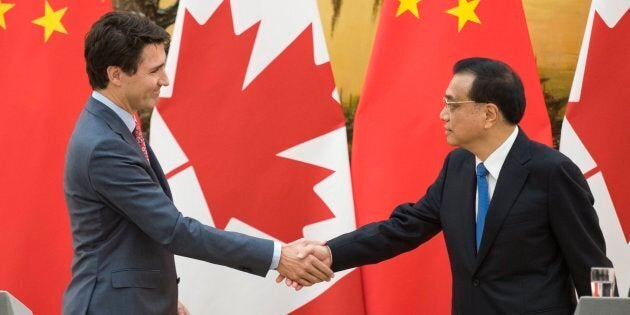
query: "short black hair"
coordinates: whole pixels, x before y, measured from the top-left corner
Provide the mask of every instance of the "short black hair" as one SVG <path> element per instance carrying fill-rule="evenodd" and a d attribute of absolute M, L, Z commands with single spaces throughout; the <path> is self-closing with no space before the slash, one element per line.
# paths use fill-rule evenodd
<path fill-rule="evenodd" d="M 487 58 L 474 57 L 460 60 L 453 65 L 453 74 L 470 73 L 475 77 L 468 96 L 471 100 L 482 103 L 492 103 L 496 104 L 506 120 L 515 125 L 519 123 L 523 116 L 526 106 L 526 102 L 523 84 L 519 76 L 514 72 L 510 66 L 503 62 Z"/>
<path fill-rule="evenodd" d="M 109 82 L 107 71 L 108 66 L 118 66 L 127 74 L 132 75 L 136 73 L 144 47 L 151 44 L 163 44 L 168 46 L 171 37 L 164 29 L 148 19 L 137 14 L 129 12 L 108 12 L 92 25 L 90 31 L 86 34 L 84 54 L 86 65 L 86 69 L 90 84 L 93 89 L 105 89 Z"/>

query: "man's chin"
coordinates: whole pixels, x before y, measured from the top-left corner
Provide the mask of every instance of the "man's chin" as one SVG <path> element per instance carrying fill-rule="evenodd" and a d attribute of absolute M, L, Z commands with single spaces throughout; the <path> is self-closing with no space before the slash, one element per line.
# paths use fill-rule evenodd
<path fill-rule="evenodd" d="M 451 146 L 458 146 L 458 145 L 457 141 L 450 136 L 447 136 L 446 139 L 447 144 Z"/>
<path fill-rule="evenodd" d="M 153 110 L 156 106 L 158 102 L 158 100 L 153 100 L 147 103 L 141 108 L 146 111 L 147 110 Z"/>

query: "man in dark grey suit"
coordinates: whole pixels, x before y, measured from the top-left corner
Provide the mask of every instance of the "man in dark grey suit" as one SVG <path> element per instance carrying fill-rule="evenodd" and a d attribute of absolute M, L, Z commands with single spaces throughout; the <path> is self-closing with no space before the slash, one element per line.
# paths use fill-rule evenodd
<path fill-rule="evenodd" d="M 333 259 L 332 269 L 336 271 L 385 260 L 415 248 L 443 230 L 452 270 L 452 314 L 572 314 L 575 304 L 575 289 L 579 295 L 590 295 L 590 268 L 596 266 L 613 266 L 605 254 L 604 240 L 593 205 L 593 198 L 583 174 L 567 157 L 548 147 L 530 140 L 518 126 L 525 109 L 524 89 L 519 77 L 503 62 L 482 58 L 469 58 L 456 63 L 453 70 L 454 75 L 446 91 L 440 118 L 444 121 L 446 139 L 449 144 L 459 147 L 448 154 L 439 175 L 423 197 L 416 204 L 403 204 L 396 208 L 388 220 L 373 223 L 329 241 L 327 246 L 310 246 L 308 250 L 321 258 Z"/>
<path fill-rule="evenodd" d="M 178 313 L 177 280 L 173 253 L 233 268 L 259 276 L 265 276 L 270 269 L 277 269 L 279 273 L 306 285 L 330 279 L 332 272 L 326 265 L 312 256 L 301 259 L 297 257 L 298 249 L 306 243 L 300 242 L 282 246 L 277 242 L 216 229 L 184 216 L 175 208 L 169 187 L 163 172 L 149 145 L 145 142 L 135 115 L 138 110 L 154 108 L 158 100 L 160 88 L 169 84 L 164 68 L 169 35 L 162 28 L 139 16 L 128 13 L 113 12 L 105 15 L 93 25 L 85 40 L 85 56 L 90 84 L 94 90 L 77 122 L 67 149 L 64 189 L 71 222 L 74 253 L 72 268 L 72 278 L 63 297 L 63 314 L 174 314 Z"/>

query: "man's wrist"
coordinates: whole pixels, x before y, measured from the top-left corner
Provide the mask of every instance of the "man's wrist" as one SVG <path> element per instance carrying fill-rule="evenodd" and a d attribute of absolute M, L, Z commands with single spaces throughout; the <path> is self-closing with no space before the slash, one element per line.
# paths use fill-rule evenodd
<path fill-rule="evenodd" d="M 330 259 L 330 265 L 331 267 L 333 263 L 333 259 L 332 252 L 329 246 L 327 244 L 325 245 L 324 245 L 328 251 L 328 252 Z"/>
<path fill-rule="evenodd" d="M 282 247 L 280 242 L 278 241 L 274 241 L 274 249 L 271 264 L 269 269 L 272 270 L 276 270 L 279 264 L 281 253 L 281 251 Z"/>

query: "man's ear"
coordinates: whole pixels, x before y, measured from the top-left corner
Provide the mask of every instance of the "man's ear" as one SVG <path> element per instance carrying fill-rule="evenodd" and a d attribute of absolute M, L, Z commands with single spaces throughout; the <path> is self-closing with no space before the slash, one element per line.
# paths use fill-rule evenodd
<path fill-rule="evenodd" d="M 119 86 L 122 84 L 121 79 L 123 72 L 121 68 L 117 66 L 108 66 L 107 69 L 107 73 L 109 82 L 115 86 Z"/>
<path fill-rule="evenodd" d="M 485 126 L 488 128 L 496 124 L 500 121 L 501 117 L 501 113 L 497 105 L 493 103 L 489 103 L 486 105 L 485 116 Z"/>

